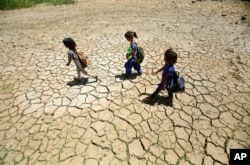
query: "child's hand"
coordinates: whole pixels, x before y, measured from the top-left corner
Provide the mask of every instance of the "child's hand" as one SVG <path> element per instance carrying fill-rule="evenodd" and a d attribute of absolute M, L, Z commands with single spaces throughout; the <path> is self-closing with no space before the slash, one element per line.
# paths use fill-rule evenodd
<path fill-rule="evenodd" d="M 129 59 L 131 56 L 132 55 L 127 53 L 126 55 L 126 59 Z"/>
<path fill-rule="evenodd" d="M 165 84 L 162 86 L 162 90 L 165 90 L 166 88 L 166 84 Z"/>

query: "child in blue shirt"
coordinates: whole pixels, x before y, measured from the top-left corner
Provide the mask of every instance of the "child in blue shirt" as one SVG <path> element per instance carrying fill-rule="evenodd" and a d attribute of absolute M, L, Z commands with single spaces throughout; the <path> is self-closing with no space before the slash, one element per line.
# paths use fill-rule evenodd
<path fill-rule="evenodd" d="M 138 73 L 140 75 L 142 74 L 142 70 L 140 64 L 139 65 L 136 61 L 136 55 L 138 51 L 138 48 L 137 43 L 136 43 L 134 38 L 138 38 L 136 32 L 129 31 L 125 33 L 125 37 L 130 43 L 130 48 L 127 50 L 129 50 L 126 56 L 126 58 L 129 60 L 125 63 L 126 75 L 127 76 L 131 75 L 132 71 L 132 67 L 134 67 L 134 68 Z"/>
<path fill-rule="evenodd" d="M 162 75 L 162 79 L 160 83 L 159 82 L 158 87 L 154 93 L 152 94 L 147 98 L 146 97 L 146 101 L 152 101 L 158 94 L 161 90 L 166 90 L 167 88 L 168 94 L 168 101 L 172 102 L 173 98 L 172 88 L 173 86 L 173 73 L 175 70 L 174 64 L 177 62 L 177 53 L 175 52 L 171 49 L 167 49 L 164 54 L 164 59 L 165 65 L 157 71 L 151 73 L 154 75 L 162 71 L 163 71 Z"/>

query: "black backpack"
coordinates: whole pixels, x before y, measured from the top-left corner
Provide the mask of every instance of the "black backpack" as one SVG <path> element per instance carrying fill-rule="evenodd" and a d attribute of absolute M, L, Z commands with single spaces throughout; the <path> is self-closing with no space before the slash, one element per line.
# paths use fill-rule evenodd
<path fill-rule="evenodd" d="M 185 81 L 183 77 L 181 76 L 180 76 L 179 72 L 175 71 L 173 73 L 173 83 L 172 92 L 184 92 L 185 90 Z"/>

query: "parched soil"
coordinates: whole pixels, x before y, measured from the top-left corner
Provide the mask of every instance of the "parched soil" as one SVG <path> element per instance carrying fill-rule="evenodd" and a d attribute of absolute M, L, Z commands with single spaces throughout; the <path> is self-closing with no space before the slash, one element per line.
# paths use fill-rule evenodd
<path fill-rule="evenodd" d="M 0 143 L 0 164 L 24 164 L 35 165 L 44 164 L 53 165 L 57 164 L 116 165 L 155 165 L 171 164 L 187 165 L 191 164 L 200 165 L 224 165 L 228 164 L 230 148 L 250 148 L 250 3 L 230 0 L 223 1 L 157 0 L 80 0 L 74 5 L 53 6 L 41 5 L 32 8 L 8 11 L 0 11 Z M 163 66 L 163 52 L 170 47 L 177 51 L 179 56 L 176 68 L 186 80 L 186 92 L 174 94 L 174 100 L 172 105 L 166 101 L 167 92 L 162 91 L 153 103 L 147 103 L 142 100 L 156 89 L 161 77 L 160 72 L 156 77 L 149 73 Z M 90 57 L 91 64 L 87 71 L 99 75 L 98 83 L 90 77 L 87 84 L 73 82 L 76 71 L 74 63 L 67 67 L 67 50 L 62 43 L 63 37 L 71 37 L 76 41 L 78 50 L 83 51 Z M 144 48 L 146 56 L 142 64 L 143 72 L 141 76 L 133 75 L 128 79 L 123 76 L 126 50 L 129 44 L 123 36 L 127 30 L 137 31 L 138 36 L 137 43 Z M 241 20 L 243 15 L 247 20 Z"/>

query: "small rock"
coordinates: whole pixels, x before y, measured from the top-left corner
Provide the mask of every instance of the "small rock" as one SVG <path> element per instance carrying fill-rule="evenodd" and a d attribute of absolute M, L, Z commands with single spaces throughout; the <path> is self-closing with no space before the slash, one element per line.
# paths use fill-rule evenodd
<path fill-rule="evenodd" d="M 193 0 L 192 3 L 196 3 L 197 2 Z"/>
<path fill-rule="evenodd" d="M 225 14 L 220 15 L 223 16 L 223 17 L 228 15 Z"/>
<path fill-rule="evenodd" d="M 243 17 L 242 15 L 241 20 L 246 20 L 247 19 L 244 15 Z"/>

